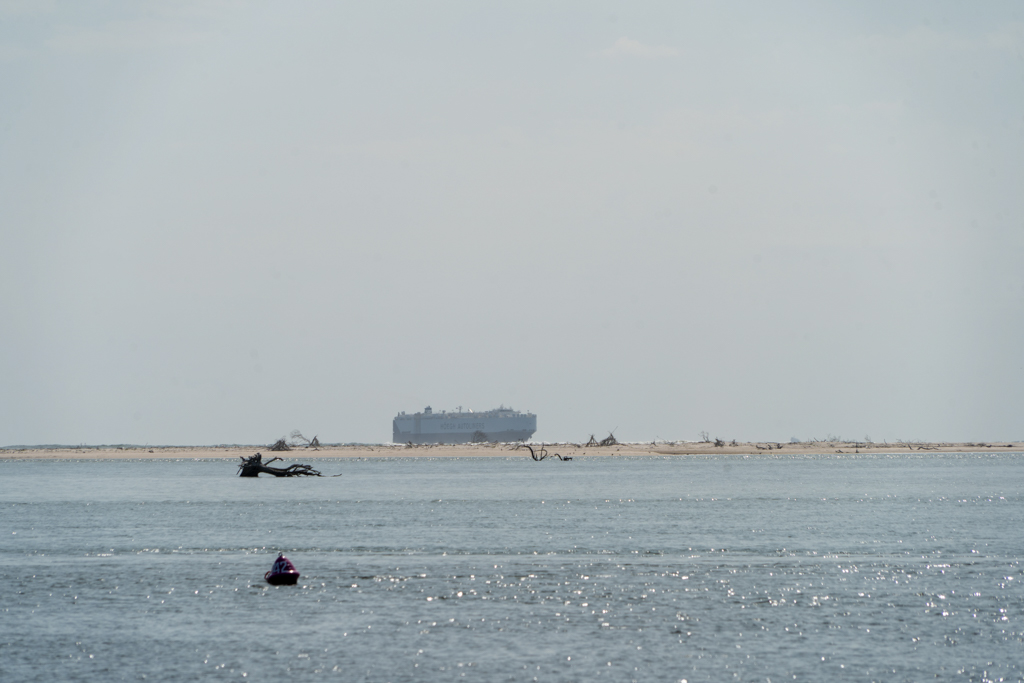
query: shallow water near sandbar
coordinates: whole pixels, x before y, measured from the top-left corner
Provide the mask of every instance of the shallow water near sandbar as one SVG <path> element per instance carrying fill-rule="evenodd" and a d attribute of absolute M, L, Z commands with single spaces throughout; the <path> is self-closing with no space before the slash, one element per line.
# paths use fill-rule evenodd
<path fill-rule="evenodd" d="M 1024 627 L 1024 455 L 903 454 L 843 456 L 579 457 L 570 462 L 506 458 L 325 460 L 315 466 L 340 478 L 238 479 L 231 461 L 0 461 L 0 680 L 131 680 L 562 681 L 1023 680 Z M 262 579 L 279 551 L 284 551 L 303 574 L 297 587 L 271 587 Z"/>

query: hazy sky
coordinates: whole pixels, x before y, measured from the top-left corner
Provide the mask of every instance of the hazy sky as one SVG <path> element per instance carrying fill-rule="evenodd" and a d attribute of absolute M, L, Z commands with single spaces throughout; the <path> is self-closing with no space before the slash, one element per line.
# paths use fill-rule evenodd
<path fill-rule="evenodd" d="M 538 414 L 537 440 L 580 440 L 612 430 L 621 440 L 696 439 L 702 430 L 727 439 L 785 440 L 833 435 L 859 439 L 1024 440 L 1024 5 L 1018 2 L 512 3 L 3 1 L 0 14 L 0 445 L 52 443 L 268 443 L 296 429 L 327 442 L 387 442 L 398 410 L 513 407 Z"/>

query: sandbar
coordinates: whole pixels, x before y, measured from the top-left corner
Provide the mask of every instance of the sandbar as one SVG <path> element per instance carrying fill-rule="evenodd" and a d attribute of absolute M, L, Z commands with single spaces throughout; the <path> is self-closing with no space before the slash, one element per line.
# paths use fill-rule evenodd
<path fill-rule="evenodd" d="M 384 444 L 360 445 L 327 445 L 316 448 L 298 446 L 289 451 L 271 452 L 268 446 L 249 446 L 233 445 L 209 446 L 32 447 L 0 449 L 0 460 L 27 459 L 236 459 L 262 453 L 265 460 L 272 456 L 281 457 L 285 462 L 324 458 L 471 457 L 530 457 L 530 451 L 520 444 L 458 444 L 418 445 Z M 731 442 L 717 445 L 713 442 L 657 441 L 640 443 L 624 443 L 603 447 L 572 443 L 543 444 L 548 456 L 600 456 L 604 457 L 669 455 L 688 456 L 772 454 L 787 455 L 933 453 L 980 453 L 1018 452 L 1024 449 L 1024 443 L 1011 442 L 931 443 L 920 442 L 876 443 L 836 441 L 791 443 L 781 442 Z M 531 444 L 536 452 L 541 444 Z"/>

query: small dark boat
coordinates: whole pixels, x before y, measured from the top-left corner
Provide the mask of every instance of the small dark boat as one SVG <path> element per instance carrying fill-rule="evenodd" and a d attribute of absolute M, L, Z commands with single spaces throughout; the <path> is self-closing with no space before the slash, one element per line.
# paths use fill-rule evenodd
<path fill-rule="evenodd" d="M 283 553 L 278 556 L 273 565 L 271 570 L 264 575 L 267 582 L 273 585 L 295 585 L 300 577 L 300 574 L 289 559 L 285 557 Z"/>

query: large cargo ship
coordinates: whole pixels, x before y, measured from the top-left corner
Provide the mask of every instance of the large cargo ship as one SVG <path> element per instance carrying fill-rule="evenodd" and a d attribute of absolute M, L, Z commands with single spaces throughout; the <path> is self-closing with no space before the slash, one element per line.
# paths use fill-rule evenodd
<path fill-rule="evenodd" d="M 393 419 L 393 442 L 419 444 L 485 442 L 507 442 L 528 440 L 536 430 L 536 415 L 528 412 L 524 413 L 502 406 L 496 409 L 483 412 L 463 411 L 460 406 L 456 412 L 434 412 L 429 405 L 423 411 L 412 414 L 401 412 Z"/>

